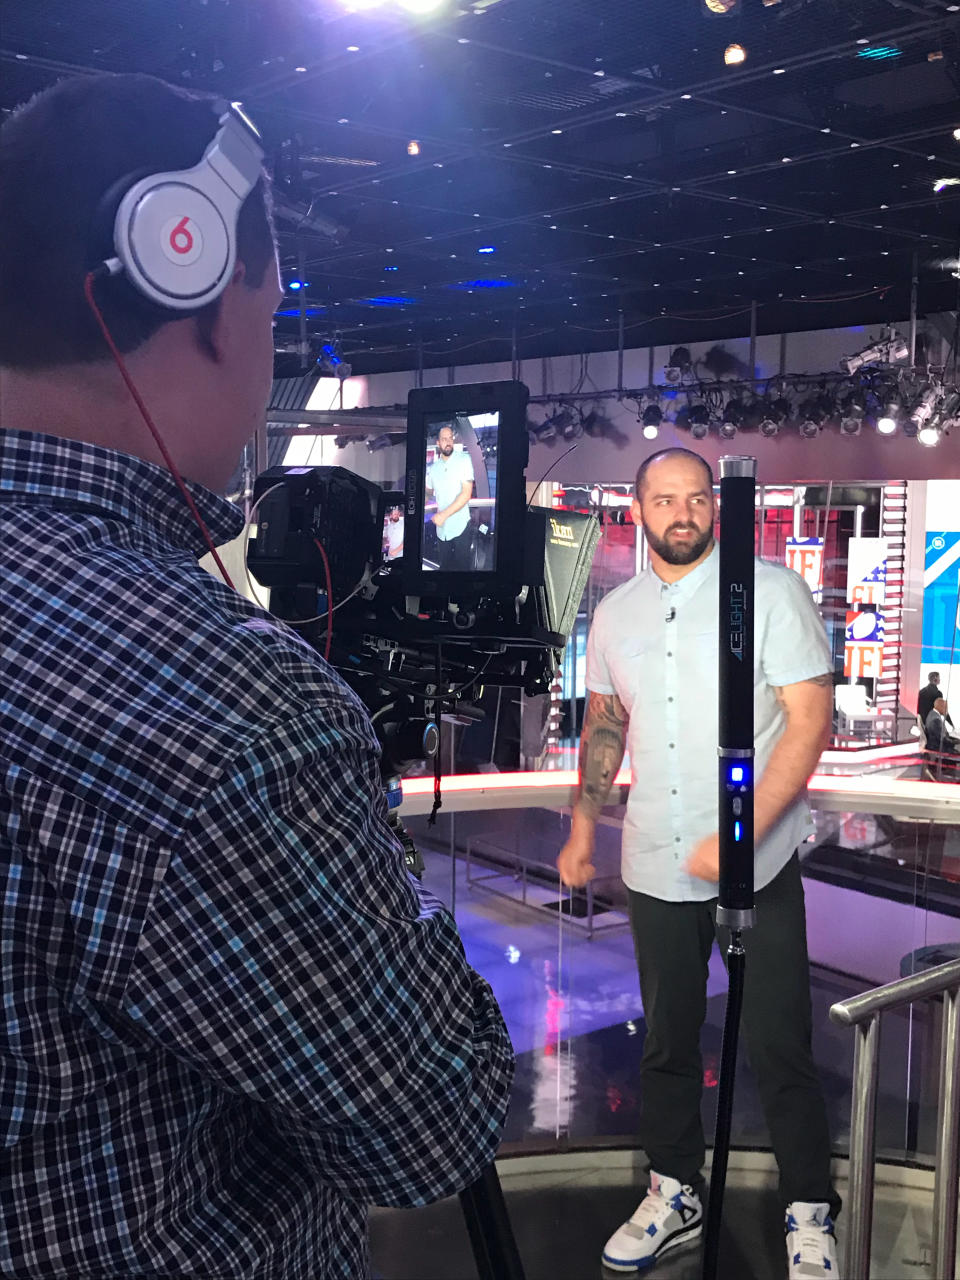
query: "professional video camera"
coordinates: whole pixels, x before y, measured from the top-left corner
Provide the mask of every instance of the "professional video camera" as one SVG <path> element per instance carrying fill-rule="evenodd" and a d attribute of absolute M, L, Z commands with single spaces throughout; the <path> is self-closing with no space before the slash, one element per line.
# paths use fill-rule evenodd
<path fill-rule="evenodd" d="M 524 473 L 528 461 L 527 388 L 518 381 L 447 386 L 411 391 L 408 403 L 405 492 L 391 492 L 340 467 L 274 467 L 255 481 L 256 532 L 248 546 L 250 573 L 271 591 L 271 609 L 323 652 L 367 706 L 382 746 L 384 780 L 399 804 L 399 775 L 407 763 L 436 756 L 440 715 L 465 710 L 484 685 L 517 686 L 529 694 L 548 692 L 574 620 L 600 531 L 595 517 L 529 506 Z"/>

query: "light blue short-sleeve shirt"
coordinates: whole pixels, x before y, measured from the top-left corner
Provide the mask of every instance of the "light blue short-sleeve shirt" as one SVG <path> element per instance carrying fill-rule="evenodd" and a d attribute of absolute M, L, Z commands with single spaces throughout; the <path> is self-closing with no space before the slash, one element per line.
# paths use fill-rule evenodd
<path fill-rule="evenodd" d="M 666 584 L 649 569 L 605 596 L 596 610 L 588 641 L 586 685 L 593 692 L 617 695 L 630 717 L 627 742 L 633 776 L 623 828 L 622 877 L 628 888 L 669 901 L 706 900 L 716 895 L 716 885 L 687 874 L 683 864 L 699 841 L 717 830 L 718 662 L 719 553 L 715 546 L 708 558 L 676 583 Z M 786 725 L 774 689 L 832 672 L 833 664 L 822 622 L 807 585 L 792 569 L 758 560 L 756 564 L 754 692 L 756 775 L 759 779 Z M 792 804 L 758 845 L 755 854 L 755 887 L 760 890 L 774 878 L 813 828 L 805 797 Z"/>
<path fill-rule="evenodd" d="M 438 511 L 443 511 L 459 497 L 465 481 L 474 482 L 474 469 L 470 455 L 463 449 L 455 449 L 448 459 L 438 454 L 428 469 L 428 482 L 436 498 Z M 469 506 L 465 506 L 451 516 L 437 531 L 438 541 L 452 541 L 463 532 L 470 520 Z"/>

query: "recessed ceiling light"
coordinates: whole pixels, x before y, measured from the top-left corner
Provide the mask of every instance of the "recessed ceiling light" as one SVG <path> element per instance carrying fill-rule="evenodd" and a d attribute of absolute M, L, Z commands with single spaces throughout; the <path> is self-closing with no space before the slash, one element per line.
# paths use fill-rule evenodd
<path fill-rule="evenodd" d="M 824 134 L 830 134 L 832 130 L 828 127 L 823 127 L 820 131 Z"/>
<path fill-rule="evenodd" d="M 461 37 L 456 41 L 460 44 L 466 44 L 470 43 L 469 38 Z"/>
<path fill-rule="evenodd" d="M 343 125 L 349 124 L 349 120 L 346 118 L 340 118 L 337 122 L 338 124 Z"/>
<path fill-rule="evenodd" d="M 855 142 L 851 142 L 850 147 L 853 148 L 857 148 L 861 145 L 859 143 L 854 141 Z"/>
<path fill-rule="evenodd" d="M 352 45 L 347 47 L 346 51 L 351 52 L 360 52 L 359 46 Z"/>
<path fill-rule="evenodd" d="M 776 75 L 780 75 L 785 73 L 785 68 L 775 68 L 772 73 L 772 74 Z"/>
<path fill-rule="evenodd" d="M 628 113 L 624 112 L 617 112 L 615 114 L 616 118 L 626 118 Z"/>
<path fill-rule="evenodd" d="M 781 162 L 783 163 L 787 163 L 791 162 L 791 157 L 787 156 L 781 158 Z"/>
<path fill-rule="evenodd" d="M 513 144 L 509 142 L 506 142 L 502 144 L 504 148 L 507 148 L 512 147 Z"/>
<path fill-rule="evenodd" d="M 729 169 L 726 173 L 730 176 L 734 175 L 738 172 L 737 171 L 736 169 Z"/>
<path fill-rule="evenodd" d="M 593 73 L 595 77 L 604 77 L 606 73 L 602 70 L 595 70 Z"/>
<path fill-rule="evenodd" d="M 682 100 L 690 100 L 693 96 L 689 93 L 684 93 L 680 95 Z"/>
<path fill-rule="evenodd" d="M 304 66 L 297 66 L 294 70 L 298 73 L 305 73 L 308 69 Z"/>

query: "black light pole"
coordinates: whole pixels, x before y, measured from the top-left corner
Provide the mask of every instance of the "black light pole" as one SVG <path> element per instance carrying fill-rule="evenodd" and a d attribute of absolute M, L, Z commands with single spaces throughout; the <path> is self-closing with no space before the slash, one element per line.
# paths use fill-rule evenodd
<path fill-rule="evenodd" d="M 729 985 L 722 1044 L 715 1139 L 702 1263 L 702 1280 L 716 1280 L 723 1199 L 729 1151 L 737 1053 L 745 971 L 745 955 L 741 933 L 755 924 L 753 795 L 754 791 L 754 586 L 756 458 L 733 456 L 720 459 L 719 618 L 719 888 L 717 923 L 730 929 L 727 962 Z"/>

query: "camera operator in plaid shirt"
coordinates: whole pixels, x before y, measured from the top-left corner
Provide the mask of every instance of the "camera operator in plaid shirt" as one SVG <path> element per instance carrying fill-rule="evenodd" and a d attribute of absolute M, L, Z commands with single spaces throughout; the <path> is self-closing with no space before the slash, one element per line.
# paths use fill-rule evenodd
<path fill-rule="evenodd" d="M 495 1155 L 508 1101 L 514 1055 L 489 986 L 468 967 L 451 916 L 409 877 L 386 820 L 375 739 L 365 709 L 329 666 L 293 632 L 197 566 L 204 541 L 113 365 L 82 293 L 99 201 L 125 175 L 186 169 L 198 161 L 215 130 L 210 103 L 142 76 L 66 80 L 9 118 L 0 132 L 0 379 L 0 981 L 0 1276 L 28 1280 L 192 1277 L 201 1280 L 359 1280 L 367 1275 L 366 1205 L 422 1205 L 470 1184 Z M 266 404 L 272 376 L 272 316 L 281 296 L 265 179 L 249 195 L 239 216 L 237 268 L 221 298 L 198 315 L 170 318 L 136 297 L 123 280 L 104 282 L 102 307 L 111 331 L 216 544 L 238 536 L 244 518 L 221 494 Z"/>

